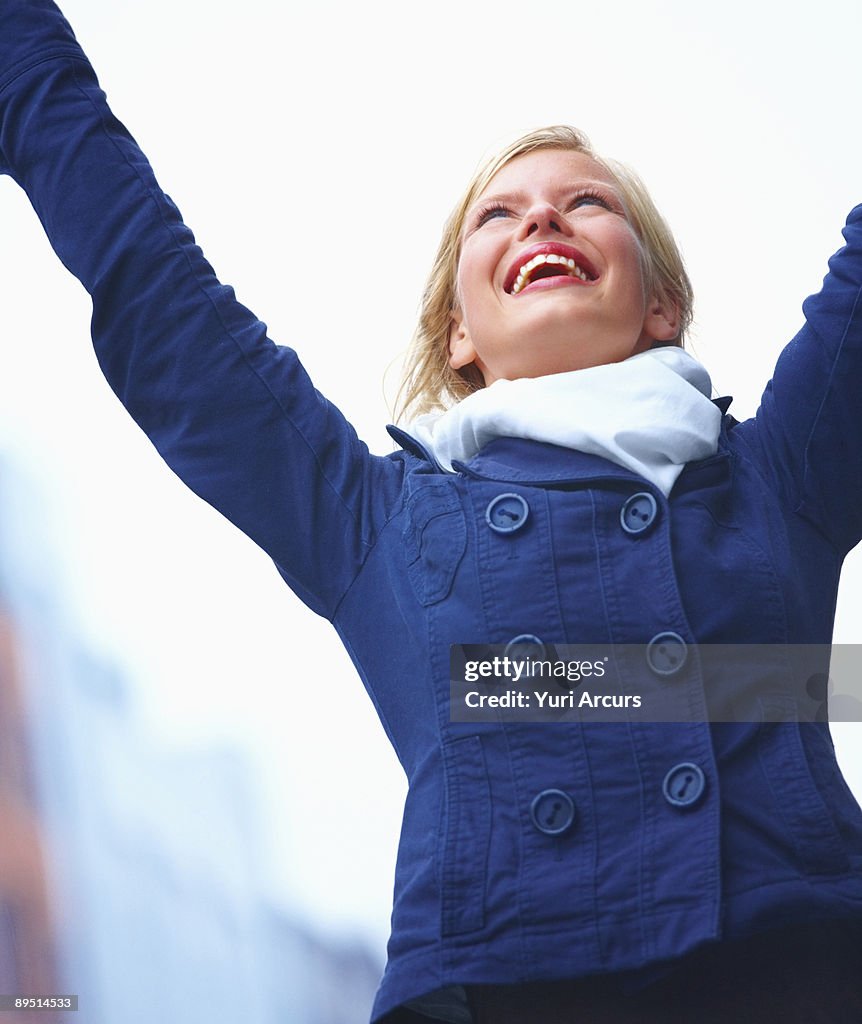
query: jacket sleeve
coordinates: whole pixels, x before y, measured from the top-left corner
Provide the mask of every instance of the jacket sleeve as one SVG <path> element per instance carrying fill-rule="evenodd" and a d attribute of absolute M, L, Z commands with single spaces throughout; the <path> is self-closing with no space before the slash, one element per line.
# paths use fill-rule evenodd
<path fill-rule="evenodd" d="M 804 302 L 805 325 L 782 352 L 755 417 L 737 427 L 735 433 L 745 443 L 789 505 L 824 533 L 843 555 L 862 538 L 862 304 L 862 205 L 852 209 L 843 232 L 846 244 L 831 258 L 822 289 Z"/>
<path fill-rule="evenodd" d="M 340 413 L 315 390 L 293 351 L 268 341 L 265 326 L 235 299 L 232 289 L 219 283 L 173 203 L 161 190 L 146 159 L 124 126 L 112 115 L 92 69 L 59 10 L 48 0 L 0 0 L 0 167 L 25 189 L 58 256 L 93 296 L 92 334 L 98 360 L 113 390 L 174 471 L 196 492 L 267 550 L 297 594 L 317 612 L 331 618 L 373 542 L 372 496 L 376 508 L 399 466 L 395 460 L 371 456 Z"/>

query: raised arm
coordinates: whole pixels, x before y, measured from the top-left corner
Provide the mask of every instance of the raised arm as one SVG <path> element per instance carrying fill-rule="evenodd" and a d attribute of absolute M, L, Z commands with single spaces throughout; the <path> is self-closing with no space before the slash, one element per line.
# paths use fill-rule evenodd
<path fill-rule="evenodd" d="M 0 0 L 0 170 L 10 174 L 26 191 L 61 261 L 84 285 L 93 298 L 92 333 L 98 359 L 111 387 L 174 471 L 197 493 L 264 547 L 304 602 L 330 618 L 368 551 L 397 484 L 398 462 L 371 456 L 340 413 L 315 390 L 293 351 L 268 341 L 265 328 L 215 276 L 172 202 L 161 190 L 143 153 L 109 108 L 92 69 L 60 11 L 48 0 Z"/>
<path fill-rule="evenodd" d="M 862 205 L 852 209 L 843 232 L 846 243 L 832 258 L 822 289 L 803 303 L 806 324 L 782 352 L 755 417 L 736 428 L 737 437 L 746 444 L 793 509 L 816 524 L 843 554 L 862 539 Z"/>

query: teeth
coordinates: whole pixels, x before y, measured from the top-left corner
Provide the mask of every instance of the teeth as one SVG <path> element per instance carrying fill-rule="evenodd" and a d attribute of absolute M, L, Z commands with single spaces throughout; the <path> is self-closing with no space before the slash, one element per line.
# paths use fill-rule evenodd
<path fill-rule="evenodd" d="M 556 264 L 566 266 L 570 272 L 570 276 L 574 276 L 585 282 L 589 281 L 586 272 L 575 263 L 574 259 L 551 253 L 547 254 L 539 254 L 520 267 L 518 275 L 512 289 L 512 294 L 517 294 L 528 284 L 533 271 L 540 266 L 547 264 Z"/>

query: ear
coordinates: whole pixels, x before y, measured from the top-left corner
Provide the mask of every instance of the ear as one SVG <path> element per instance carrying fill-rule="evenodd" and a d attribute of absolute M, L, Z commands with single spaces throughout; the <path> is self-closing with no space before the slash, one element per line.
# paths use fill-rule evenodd
<path fill-rule="evenodd" d="M 680 317 L 678 304 L 671 299 L 661 300 L 654 298 L 648 303 L 643 329 L 643 333 L 655 341 L 670 341 L 677 337 L 679 330 Z"/>
<path fill-rule="evenodd" d="M 460 310 L 455 310 L 452 315 L 452 321 L 449 334 L 449 364 L 453 369 L 458 370 L 475 361 L 477 354 Z"/>

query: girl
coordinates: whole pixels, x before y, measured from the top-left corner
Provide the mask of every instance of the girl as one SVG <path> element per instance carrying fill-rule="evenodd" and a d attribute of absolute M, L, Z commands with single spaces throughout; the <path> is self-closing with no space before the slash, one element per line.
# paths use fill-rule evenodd
<path fill-rule="evenodd" d="M 708 723 L 704 677 L 693 644 L 828 642 L 840 562 L 862 533 L 862 468 L 839 457 L 858 448 L 861 425 L 854 400 L 862 333 L 856 298 L 862 279 L 862 210 L 854 211 L 822 292 L 806 303 L 807 325 L 782 355 L 757 419 L 737 424 L 681 344 L 691 311 L 691 292 L 672 238 L 637 179 L 595 155 L 577 131 L 551 128 L 520 139 L 476 176 L 447 228 L 425 299 L 405 401 L 418 420 L 392 432 L 402 450 L 372 457 L 339 412 L 314 390 L 293 351 L 271 344 L 262 325 L 215 276 L 134 141 L 113 115 L 71 30 L 50 0 L 0 0 L 0 166 L 26 189 L 59 257 L 93 295 L 93 342 L 110 385 L 178 475 L 263 547 L 299 598 L 334 624 L 359 671 L 410 781 L 397 867 L 389 961 L 373 1012 L 374 1021 L 852 1021 L 862 1014 L 859 925 L 862 914 L 862 814 L 841 778 L 826 729 L 800 724 L 785 693 L 769 698 L 786 722 Z M 673 688 L 702 715 L 685 724 L 453 723 L 449 705 L 449 647 L 452 642 L 642 644 L 644 686 Z"/>

